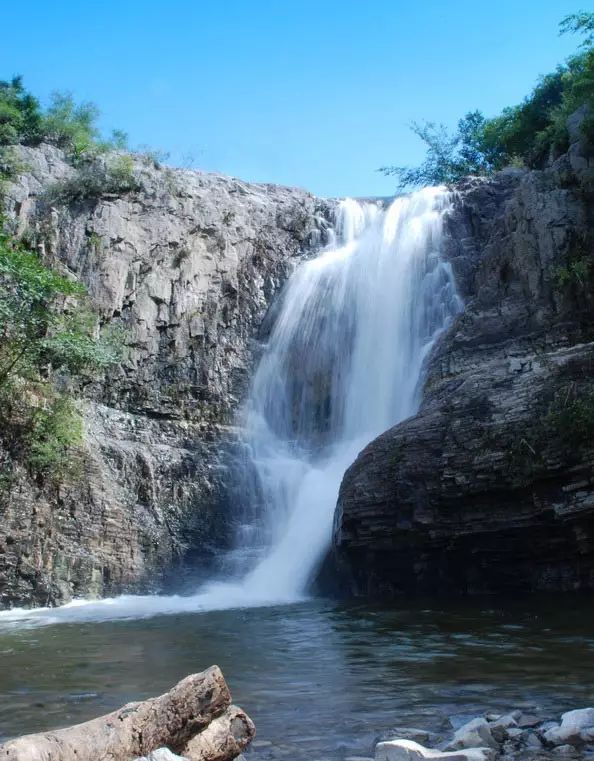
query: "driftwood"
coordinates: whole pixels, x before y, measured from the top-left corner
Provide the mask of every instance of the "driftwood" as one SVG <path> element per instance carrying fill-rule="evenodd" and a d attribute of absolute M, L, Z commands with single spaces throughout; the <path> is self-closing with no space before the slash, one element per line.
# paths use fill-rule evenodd
<path fill-rule="evenodd" d="M 235 758 L 245 749 L 255 734 L 254 724 L 241 708 L 231 705 L 221 716 L 213 720 L 206 729 L 193 737 L 181 751 L 181 755 L 194 761 L 224 761 Z"/>
<path fill-rule="evenodd" d="M 168 692 L 161 696 L 137 703 L 131 703 L 116 711 L 85 723 L 59 730 L 24 736 L 0 745 L 0 761 L 128 761 L 146 755 L 159 748 L 166 747 L 175 753 L 197 761 L 226 761 L 235 757 L 247 746 L 255 732 L 251 721 L 241 709 L 231 705 L 231 696 L 221 671 L 216 665 L 204 672 L 186 677 Z"/>

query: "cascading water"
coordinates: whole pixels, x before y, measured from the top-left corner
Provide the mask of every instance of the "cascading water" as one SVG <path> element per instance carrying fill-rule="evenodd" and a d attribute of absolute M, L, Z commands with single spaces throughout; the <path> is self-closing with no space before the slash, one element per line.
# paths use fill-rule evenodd
<path fill-rule="evenodd" d="M 192 596 L 127 596 L 96 602 L 77 602 L 54 610 L 22 612 L 21 616 L 43 620 L 115 618 L 185 611 L 292 602 L 302 598 L 328 546 L 335 504 L 343 473 L 368 441 L 416 411 L 423 362 L 435 339 L 461 307 L 450 265 L 440 257 L 443 215 L 451 200 L 446 190 L 432 188 L 396 199 L 386 210 L 375 204 L 344 200 L 340 206 L 336 240 L 315 258 L 300 265 L 287 285 L 269 343 L 255 375 L 244 421 L 245 443 L 255 469 L 263 508 L 250 515 L 249 506 L 238 530 L 232 577 L 209 583 Z"/>
<path fill-rule="evenodd" d="M 294 600 L 303 595 L 328 545 L 334 509 L 342 476 L 364 445 L 381 432 L 415 412 L 423 360 L 434 339 L 460 307 L 450 266 L 440 258 L 441 222 L 449 195 L 433 188 L 397 200 L 385 211 L 374 204 L 361 204 L 349 199 L 341 204 L 337 234 L 339 242 L 298 269 L 285 292 L 282 307 L 265 354 L 255 376 L 247 417 L 247 440 L 262 488 L 265 513 L 258 532 L 248 533 L 249 540 L 267 548 L 258 565 L 242 579 L 246 600 Z"/>

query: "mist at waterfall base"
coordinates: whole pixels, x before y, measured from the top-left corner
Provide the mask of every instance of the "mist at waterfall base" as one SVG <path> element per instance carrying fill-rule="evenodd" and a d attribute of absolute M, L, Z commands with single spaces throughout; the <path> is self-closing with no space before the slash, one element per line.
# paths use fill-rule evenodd
<path fill-rule="evenodd" d="M 334 510 L 343 474 L 364 446 L 376 436 L 416 411 L 424 361 L 437 336 L 461 307 L 450 265 L 441 258 L 442 221 L 451 199 L 445 189 L 431 188 L 394 200 L 388 207 L 348 199 L 340 203 L 334 240 L 316 257 L 299 265 L 284 289 L 271 336 L 254 377 L 243 420 L 244 442 L 258 483 L 258 507 L 247 500 L 239 517 L 234 548 L 224 560 L 225 575 L 204 584 L 195 594 L 184 596 L 128 595 L 96 601 L 79 600 L 55 609 L 15 610 L 0 613 L 0 623 L 48 624 L 63 621 L 100 620 L 292 603 L 305 599 L 309 586 L 330 543 Z"/>

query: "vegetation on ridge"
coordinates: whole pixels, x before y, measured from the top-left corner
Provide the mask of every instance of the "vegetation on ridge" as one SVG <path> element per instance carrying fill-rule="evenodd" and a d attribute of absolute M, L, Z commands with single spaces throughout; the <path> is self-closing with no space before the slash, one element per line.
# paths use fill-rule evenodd
<path fill-rule="evenodd" d="M 127 145 L 127 134 L 118 130 L 113 131 L 109 139 L 102 139 L 97 123 L 99 111 L 94 104 L 87 102 L 76 104 L 72 96 L 67 93 L 57 92 L 53 94 L 48 108 L 43 110 L 37 98 L 25 90 L 21 76 L 17 76 L 8 81 L 0 81 L 0 146 L 8 146 L 17 144 L 36 145 L 42 142 L 51 143 L 61 148 L 75 160 L 112 149 L 125 149 Z"/>
<path fill-rule="evenodd" d="M 594 13 L 581 12 L 567 17 L 560 24 L 560 34 L 575 33 L 583 35 L 580 52 L 571 57 L 553 72 L 541 78 L 532 92 L 522 103 L 505 109 L 497 116 L 488 119 L 478 110 L 467 113 L 458 123 L 456 131 L 451 134 L 445 126 L 434 122 L 414 123 L 411 128 L 427 146 L 426 159 L 417 167 L 386 166 L 379 169 L 384 174 L 397 177 L 399 190 L 428 185 L 449 184 L 469 175 L 485 175 L 509 166 L 525 166 L 531 168 L 541 168 L 567 150 L 569 143 L 567 118 L 580 107 L 585 105 L 594 110 Z M 586 143 L 594 150 L 594 114 L 590 114 L 582 121 L 581 130 Z"/>

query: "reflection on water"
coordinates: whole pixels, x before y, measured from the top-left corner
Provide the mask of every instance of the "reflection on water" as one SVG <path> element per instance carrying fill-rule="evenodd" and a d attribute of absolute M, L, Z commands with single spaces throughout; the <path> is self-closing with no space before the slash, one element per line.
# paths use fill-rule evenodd
<path fill-rule="evenodd" d="M 134 700 L 163 692 L 184 676 L 217 662 L 223 668 L 235 699 L 256 721 L 259 743 L 254 753 L 263 758 L 341 759 L 350 755 L 370 755 L 376 737 L 396 726 L 413 726 L 446 732 L 449 721 L 491 710 L 507 709 L 526 702 L 540 706 L 543 715 L 556 715 L 563 709 L 594 704 L 594 620 L 589 599 L 566 597 L 504 605 L 491 601 L 447 608 L 346 606 L 321 601 L 301 605 L 157 617 L 146 620 L 57 625 L 33 629 L 5 629 L 0 632 L 0 740 L 15 735 L 83 721 Z"/>

